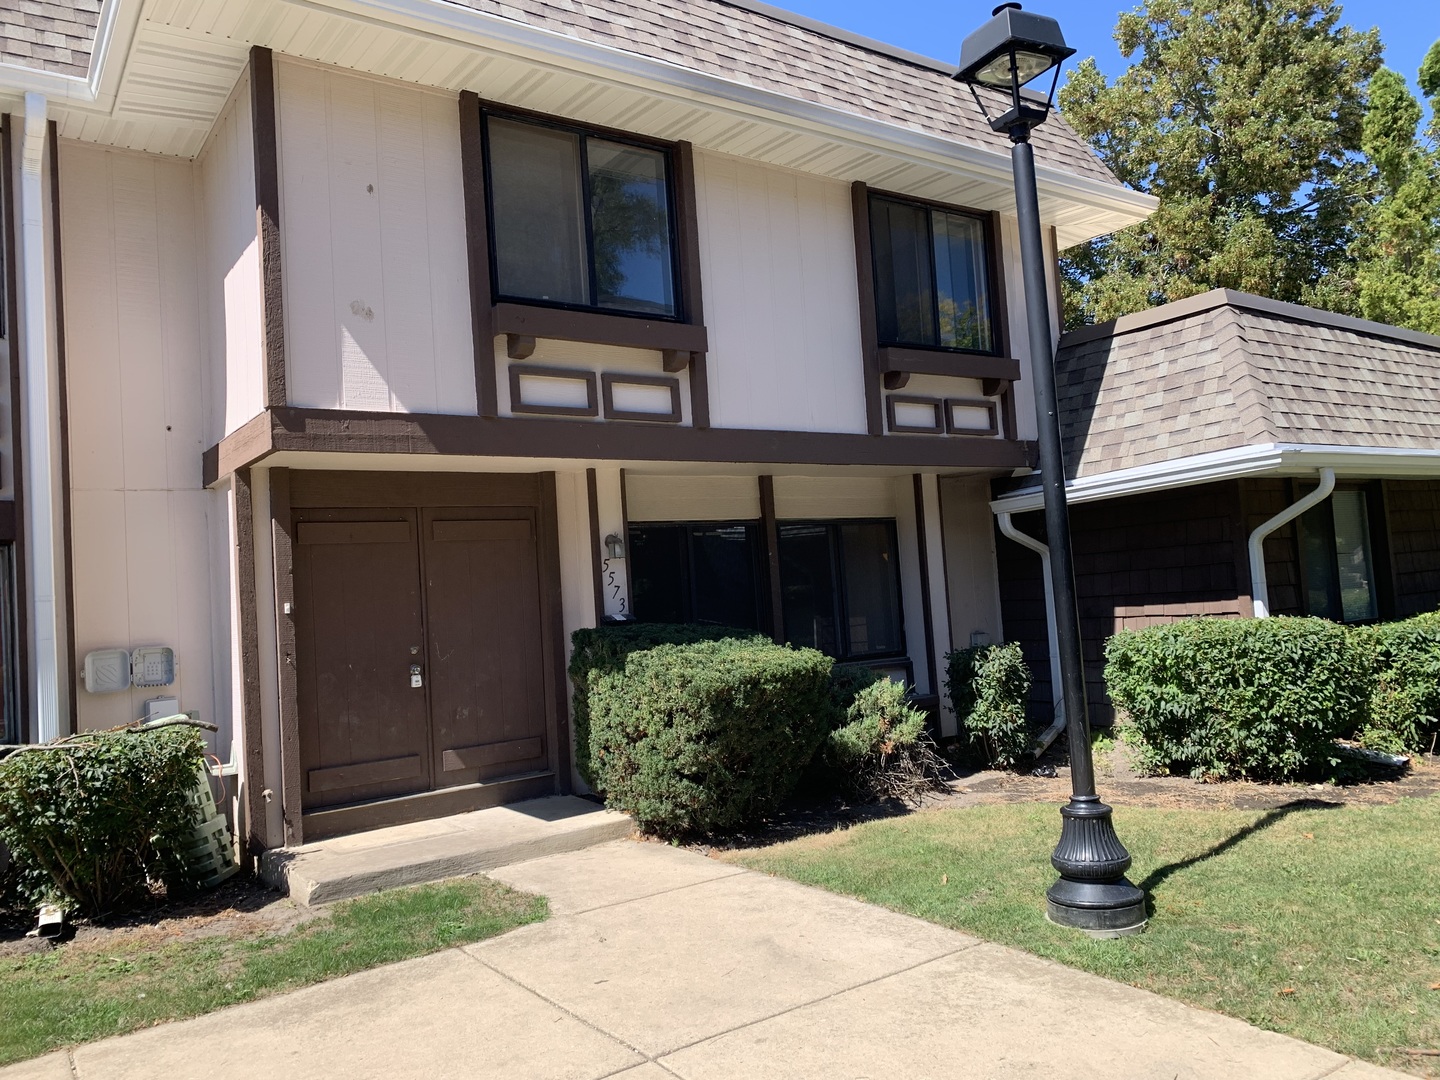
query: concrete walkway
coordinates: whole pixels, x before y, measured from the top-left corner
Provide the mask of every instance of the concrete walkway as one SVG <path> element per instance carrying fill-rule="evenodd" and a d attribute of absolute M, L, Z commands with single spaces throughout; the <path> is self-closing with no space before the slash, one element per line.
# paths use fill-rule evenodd
<path fill-rule="evenodd" d="M 492 877 L 551 898 L 552 919 L 479 944 L 370 971 L 289 994 L 86 1046 L 1 1071 L 2 1080 L 100 1080 L 304 1078 L 540 1078 L 652 1080 L 838 1080 L 948 1080 L 1104 1076 L 1109 1080 L 1366 1080 L 1403 1075 L 1344 1058 L 1329 1051 L 878 908 L 659 845 L 622 841 L 493 870 Z"/>

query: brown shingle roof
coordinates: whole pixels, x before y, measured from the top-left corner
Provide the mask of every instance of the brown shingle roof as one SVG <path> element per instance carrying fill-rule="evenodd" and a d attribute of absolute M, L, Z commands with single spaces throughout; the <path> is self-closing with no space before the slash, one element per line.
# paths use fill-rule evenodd
<path fill-rule="evenodd" d="M 470 8 L 690 69 L 986 149 L 1009 151 L 1009 139 L 990 130 L 970 90 L 941 72 L 890 54 L 755 10 L 715 0 L 457 0 Z M 1054 167 L 1117 187 L 1119 183 L 1088 146 L 1057 114 L 1034 132 L 1037 158 Z"/>
<path fill-rule="evenodd" d="M 6 0 L 0 7 L 0 61 L 52 72 L 83 77 L 87 75 L 102 0 Z"/>
<path fill-rule="evenodd" d="M 1440 338 L 1223 290 L 1215 291 L 1062 337 L 1057 357 L 1057 379 L 1067 466 L 1071 476 L 1087 476 L 1209 452 L 1270 443 L 1433 449 L 1440 443 Z"/>

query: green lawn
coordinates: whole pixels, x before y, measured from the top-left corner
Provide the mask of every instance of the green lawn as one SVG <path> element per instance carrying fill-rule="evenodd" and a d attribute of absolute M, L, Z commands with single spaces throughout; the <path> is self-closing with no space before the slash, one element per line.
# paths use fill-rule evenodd
<path fill-rule="evenodd" d="M 329 917 L 309 922 L 287 933 L 242 940 L 213 939 L 166 944 L 108 944 L 99 950 L 74 944 L 18 960 L 0 960 L 0 1065 L 45 1053 L 53 1049 L 198 1014 L 376 966 L 483 939 L 547 916 L 545 899 L 519 893 L 486 878 L 476 877 L 382 893 L 336 905 Z"/>
<path fill-rule="evenodd" d="M 1185 811 L 1121 808 L 1114 815 L 1120 835 L 1135 857 L 1130 879 L 1150 890 L 1155 910 L 1144 935 L 1098 942 L 1045 921 L 1043 893 L 1055 876 L 1048 861 L 1060 824 L 1056 807 L 1018 804 L 923 812 L 728 856 L 746 865 L 856 897 L 1364 1058 L 1412 1070 L 1436 1067 L 1437 1059 L 1395 1053 L 1396 1048 L 1440 1049 L 1440 937 L 1440 935 L 1440 797 L 1374 807 L 1245 811 Z"/>

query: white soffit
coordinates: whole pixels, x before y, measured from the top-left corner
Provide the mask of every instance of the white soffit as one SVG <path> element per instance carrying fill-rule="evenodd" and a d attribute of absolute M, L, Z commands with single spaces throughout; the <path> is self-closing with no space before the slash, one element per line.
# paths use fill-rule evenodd
<path fill-rule="evenodd" d="M 277 53 L 447 91 L 472 90 L 487 100 L 667 139 L 686 139 L 701 148 L 943 202 L 1014 213 L 1009 156 L 757 88 L 437 0 L 106 0 L 116 26 L 134 26 L 133 36 L 113 33 L 100 77 L 115 82 L 114 94 L 87 87 L 90 96 L 51 94 L 64 137 L 183 157 L 197 156 L 255 43 Z M 1147 195 L 1045 167 L 1039 167 L 1042 219 L 1057 229 L 1062 247 L 1140 220 L 1154 208 Z"/>
<path fill-rule="evenodd" d="M 1067 502 L 1081 503 L 1244 477 L 1264 476 L 1314 476 L 1321 468 L 1332 468 L 1339 477 L 1396 479 L 1440 476 L 1440 450 L 1291 444 L 1262 444 L 1203 454 L 1081 477 L 1066 483 Z M 995 514 L 1023 512 L 1044 508 L 1041 489 L 1028 487 L 991 501 L 991 509 Z"/>

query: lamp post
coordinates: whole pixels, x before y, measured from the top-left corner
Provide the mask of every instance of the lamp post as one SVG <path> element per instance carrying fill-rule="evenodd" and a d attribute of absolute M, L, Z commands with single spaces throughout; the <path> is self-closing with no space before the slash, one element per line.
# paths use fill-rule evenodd
<path fill-rule="evenodd" d="M 1132 859 L 1114 831 L 1110 808 L 1099 800 L 1094 783 L 1054 369 L 1054 359 L 1031 130 L 1045 121 L 1053 100 L 1061 63 L 1072 54 L 1055 19 L 1023 11 L 1019 3 L 1005 3 L 995 9 L 990 20 L 964 39 L 956 79 L 970 84 L 992 128 L 1010 137 L 1030 351 L 1034 376 L 1040 464 L 1062 685 L 1071 762 L 1072 798 L 1061 810 L 1062 832 L 1051 861 L 1060 876 L 1047 892 L 1047 914 L 1051 921 L 1101 937 L 1140 932 L 1146 923 L 1145 894 L 1124 877 Z M 1003 92 L 1004 112 L 992 118 L 976 86 Z M 1042 96 L 1024 87 L 1051 70 L 1054 74 L 1049 93 Z"/>

